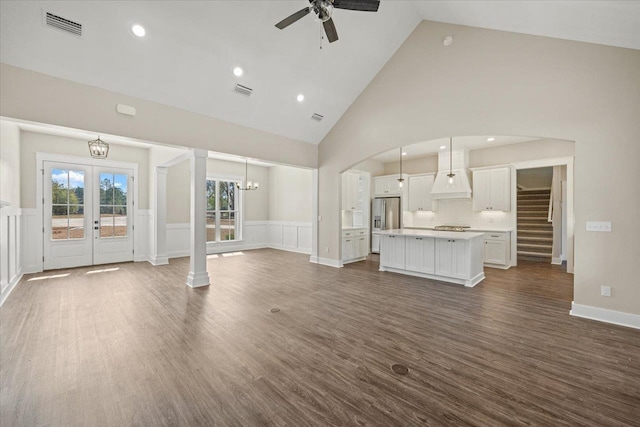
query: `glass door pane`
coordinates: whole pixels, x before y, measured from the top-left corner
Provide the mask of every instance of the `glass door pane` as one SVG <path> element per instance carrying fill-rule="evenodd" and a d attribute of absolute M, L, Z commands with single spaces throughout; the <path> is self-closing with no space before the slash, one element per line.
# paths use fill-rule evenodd
<path fill-rule="evenodd" d="M 84 186 L 85 172 L 79 170 L 52 168 L 51 171 L 51 240 L 83 239 L 85 237 L 84 230 Z"/>

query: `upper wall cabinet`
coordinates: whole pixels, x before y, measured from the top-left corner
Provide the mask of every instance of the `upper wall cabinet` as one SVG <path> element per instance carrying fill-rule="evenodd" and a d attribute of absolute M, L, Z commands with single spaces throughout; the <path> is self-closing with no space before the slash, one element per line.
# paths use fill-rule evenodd
<path fill-rule="evenodd" d="M 488 211 L 493 210 L 506 211 L 510 211 L 511 191 L 511 182 L 510 178 L 511 174 L 511 167 L 501 167 L 495 168 L 473 170 L 473 211 Z"/>
<path fill-rule="evenodd" d="M 362 210 L 363 208 L 362 204 L 360 201 L 360 186 L 361 174 L 354 172 L 348 171 L 342 174 L 342 210 Z"/>
<path fill-rule="evenodd" d="M 435 174 L 423 174 L 419 175 L 411 175 L 408 180 L 409 190 L 408 188 L 409 196 L 409 211 L 433 211 L 433 201 L 431 195 Z"/>
<path fill-rule="evenodd" d="M 374 178 L 374 186 L 375 196 L 399 196 L 403 193 L 403 189 L 399 185 L 398 179 L 398 175 L 390 175 L 388 176 L 380 176 Z M 407 185 L 407 180 L 408 176 L 403 173 L 403 177 L 405 180 L 404 184 L 405 189 Z"/>

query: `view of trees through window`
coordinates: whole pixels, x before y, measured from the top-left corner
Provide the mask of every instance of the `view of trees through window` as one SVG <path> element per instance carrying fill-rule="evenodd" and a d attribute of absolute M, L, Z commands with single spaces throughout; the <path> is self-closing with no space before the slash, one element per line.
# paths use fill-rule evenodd
<path fill-rule="evenodd" d="M 84 238 L 84 172 L 70 170 L 52 169 L 51 174 L 52 220 L 51 227 L 52 233 L 51 238 L 55 240 L 76 239 L 80 239 Z"/>
<path fill-rule="evenodd" d="M 104 173 L 100 173 L 100 238 L 119 237 L 123 237 L 127 236 L 127 202 L 128 176 L 124 174 Z"/>
<path fill-rule="evenodd" d="M 239 238 L 239 209 L 237 195 L 236 181 L 220 180 L 207 180 L 206 186 L 207 206 L 206 220 L 207 234 L 207 242 L 213 242 L 231 241 Z"/>

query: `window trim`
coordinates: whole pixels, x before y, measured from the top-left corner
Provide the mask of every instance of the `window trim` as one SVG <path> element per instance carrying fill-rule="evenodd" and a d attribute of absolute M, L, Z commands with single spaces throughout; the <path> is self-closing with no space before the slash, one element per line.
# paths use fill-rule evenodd
<path fill-rule="evenodd" d="M 207 247 L 215 247 L 219 245 L 229 245 L 235 243 L 244 242 L 244 211 L 245 213 L 244 204 L 244 191 L 238 191 L 236 188 L 236 205 L 239 208 L 234 211 L 240 212 L 237 218 L 238 223 L 237 227 L 238 233 L 238 239 L 221 241 L 219 240 L 206 242 Z M 237 182 L 244 187 L 244 176 L 225 174 L 206 173 L 206 181 L 213 180 L 217 182 L 222 181 L 232 181 Z M 219 239 L 219 231 L 217 226 L 216 229 L 216 238 Z M 219 205 L 218 200 L 216 200 L 216 209 Z M 219 216 L 216 214 L 216 219 L 219 223 Z M 219 185 L 217 183 L 215 188 L 219 189 Z M 219 190 L 216 194 L 217 198 L 219 195 Z M 215 212 L 219 213 L 220 212 L 217 208 Z"/>

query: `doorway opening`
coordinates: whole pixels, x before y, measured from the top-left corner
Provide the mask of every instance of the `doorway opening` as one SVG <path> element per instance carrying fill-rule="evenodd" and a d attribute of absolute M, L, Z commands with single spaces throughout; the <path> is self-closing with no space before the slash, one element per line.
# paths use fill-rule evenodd
<path fill-rule="evenodd" d="M 551 166 L 522 169 L 517 170 L 517 252 L 518 260 L 557 264 L 561 264 L 567 260 L 567 166 L 563 165 Z"/>
<path fill-rule="evenodd" d="M 134 167 L 111 166 L 107 163 L 100 165 L 85 164 L 81 161 L 52 160 L 42 160 L 42 205 L 43 235 L 43 269 L 47 270 L 132 261 L 134 257 L 134 192 L 136 171 Z"/>

